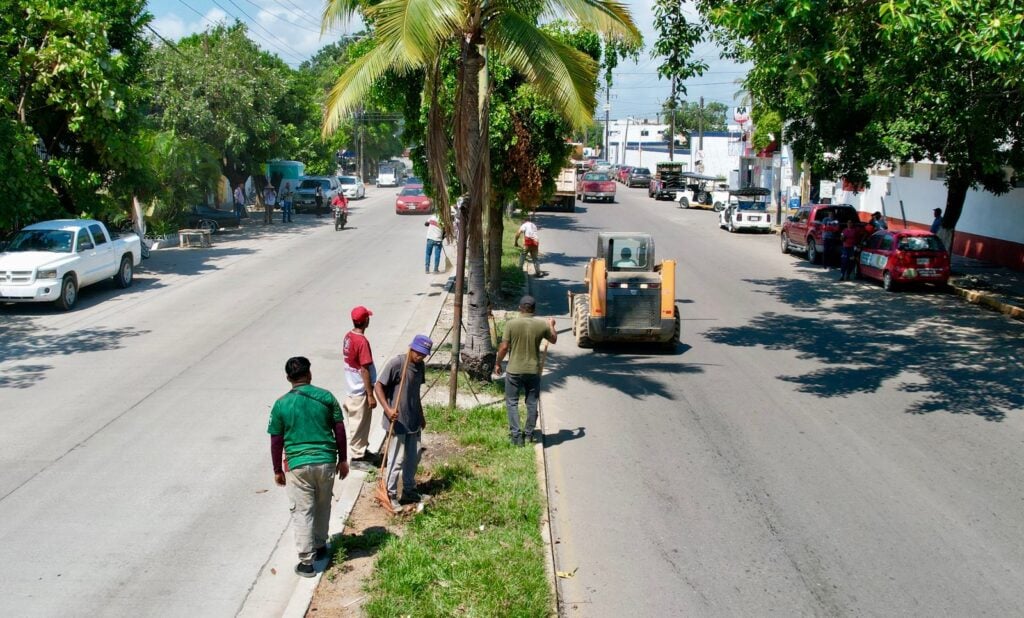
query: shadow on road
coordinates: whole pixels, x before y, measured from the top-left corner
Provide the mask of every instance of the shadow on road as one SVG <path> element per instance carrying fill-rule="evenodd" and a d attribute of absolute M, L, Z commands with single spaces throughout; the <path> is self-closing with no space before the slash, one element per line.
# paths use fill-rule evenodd
<path fill-rule="evenodd" d="M 562 429 L 557 432 L 553 433 L 544 434 L 543 439 L 544 448 L 561 445 L 566 442 L 586 437 L 586 428 L 581 426 L 575 429 Z"/>
<path fill-rule="evenodd" d="M 807 374 L 777 376 L 780 380 L 796 384 L 799 391 L 825 398 L 844 397 L 877 391 L 886 380 L 897 380 L 900 391 L 923 394 L 920 400 L 904 411 L 914 414 L 941 412 L 977 415 L 993 421 L 1003 420 L 1008 412 L 1024 409 L 1024 377 L 1021 327 L 998 314 L 981 311 L 970 305 L 950 302 L 944 295 L 924 290 L 889 295 L 867 282 L 831 282 L 838 274 L 819 270 L 812 280 L 780 278 L 747 281 L 796 311 L 785 314 L 766 312 L 742 326 L 712 328 L 703 334 L 712 342 L 733 346 L 795 351 L 801 359 L 815 361 L 825 366 Z"/>
<path fill-rule="evenodd" d="M 658 360 L 665 355 L 651 355 L 651 348 L 640 348 L 636 346 L 605 346 L 580 355 L 568 357 L 561 356 L 550 357 L 545 367 L 543 389 L 554 389 L 564 387 L 567 379 L 573 377 L 619 391 L 635 399 L 658 397 L 671 400 L 675 399 L 669 387 L 681 374 L 692 374 L 704 372 L 700 365 Z M 675 355 L 682 355 L 690 347 L 678 346 Z M 571 338 L 566 343 L 575 345 Z"/>

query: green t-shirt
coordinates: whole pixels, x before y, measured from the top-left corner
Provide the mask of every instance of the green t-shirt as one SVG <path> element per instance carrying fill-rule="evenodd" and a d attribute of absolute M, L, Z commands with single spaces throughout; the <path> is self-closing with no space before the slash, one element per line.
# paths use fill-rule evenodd
<path fill-rule="evenodd" d="M 502 341 L 509 344 L 508 363 L 506 372 L 512 374 L 540 374 L 540 365 L 539 346 L 544 339 L 551 340 L 549 325 L 545 322 L 539 319 L 531 317 L 518 317 L 506 323 Z"/>
<path fill-rule="evenodd" d="M 343 422 L 342 410 L 337 400 L 329 391 L 310 385 L 301 385 L 278 399 L 273 406 L 268 427 L 268 434 L 284 436 L 284 451 L 291 469 L 313 464 L 336 463 L 338 455 L 334 432 L 335 423 Z"/>

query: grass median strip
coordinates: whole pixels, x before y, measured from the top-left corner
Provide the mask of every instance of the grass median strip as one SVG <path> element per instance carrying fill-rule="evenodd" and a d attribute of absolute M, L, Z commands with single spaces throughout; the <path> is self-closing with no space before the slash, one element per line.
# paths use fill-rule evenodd
<path fill-rule="evenodd" d="M 434 498 L 423 511 L 412 516 L 401 537 L 389 538 L 380 548 L 373 576 L 368 584 L 369 597 L 363 608 L 369 616 L 547 616 L 551 607 L 539 526 L 544 504 L 537 483 L 533 449 L 512 447 L 508 442 L 505 412 L 499 405 L 452 411 L 439 407 L 427 408 L 428 430 L 448 435 L 458 446 L 454 453 L 426 470 Z"/>

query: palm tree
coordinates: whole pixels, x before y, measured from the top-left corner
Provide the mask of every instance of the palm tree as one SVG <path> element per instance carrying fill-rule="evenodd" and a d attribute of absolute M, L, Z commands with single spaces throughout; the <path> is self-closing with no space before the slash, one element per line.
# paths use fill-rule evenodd
<path fill-rule="evenodd" d="M 324 30 L 360 9 L 366 22 L 374 25 L 375 48 L 349 66 L 329 94 L 322 127 L 325 134 L 332 132 L 346 113 L 356 107 L 376 80 L 389 72 L 426 71 L 426 99 L 431 101 L 427 143 L 431 176 L 438 193 L 439 215 L 446 217 L 447 182 L 442 159 L 448 155 L 443 139 L 446 120 L 436 106 L 441 50 L 457 44 L 459 51 L 453 146 L 459 184 L 467 191 L 465 207 L 460 213 L 461 229 L 456 273 L 454 350 L 461 350 L 470 374 L 488 375 L 494 359 L 487 323 L 482 215 L 489 198 L 488 86 L 487 57 L 492 54 L 523 75 L 573 126 L 582 127 L 590 124 L 595 105 L 596 65 L 593 60 L 538 27 L 536 15 L 568 15 L 584 26 L 629 41 L 639 41 L 641 37 L 625 6 L 614 0 L 538 0 L 531 6 L 516 0 L 386 0 L 371 6 L 360 6 L 360 0 L 327 0 L 323 16 Z M 466 346 L 461 346 L 462 287 L 466 265 L 469 270 L 469 304 Z M 453 383 L 460 355 L 453 354 Z"/>

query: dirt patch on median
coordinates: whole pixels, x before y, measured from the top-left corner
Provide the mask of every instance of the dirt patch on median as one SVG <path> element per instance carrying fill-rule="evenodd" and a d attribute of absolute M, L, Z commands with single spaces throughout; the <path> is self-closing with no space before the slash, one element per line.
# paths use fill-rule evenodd
<path fill-rule="evenodd" d="M 335 555 L 332 565 L 326 569 L 305 616 L 319 618 L 358 618 L 366 616 L 363 606 L 367 599 L 366 586 L 374 570 L 377 554 L 381 546 L 393 537 L 400 537 L 404 532 L 404 524 L 418 506 L 409 504 L 406 512 L 398 516 L 392 516 L 375 502 L 374 497 L 377 475 L 370 473 L 361 489 L 360 494 L 347 520 L 342 534 L 332 539 Z M 425 433 L 418 477 L 417 490 L 429 494 L 436 484 L 430 470 L 465 449 L 443 434 Z M 425 508 L 430 508 L 428 500 Z"/>

